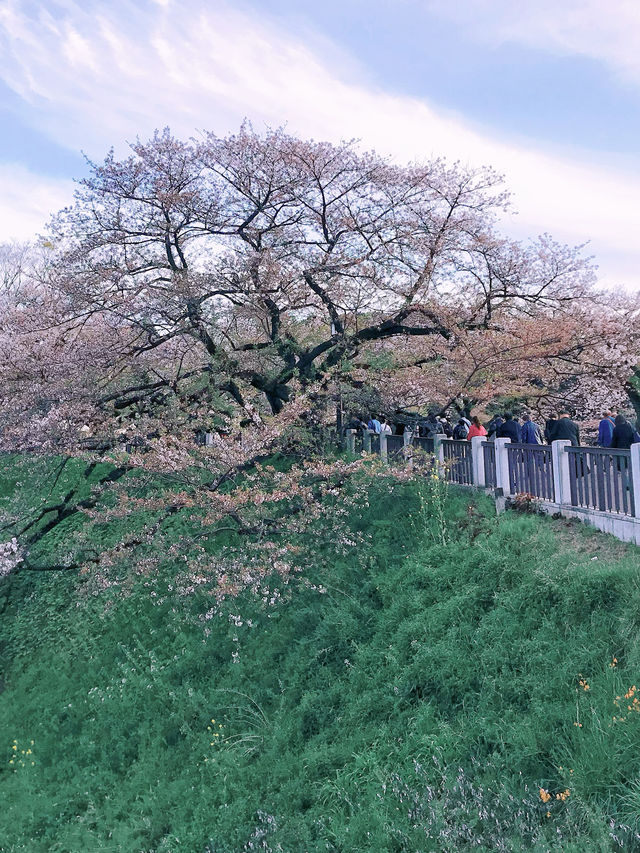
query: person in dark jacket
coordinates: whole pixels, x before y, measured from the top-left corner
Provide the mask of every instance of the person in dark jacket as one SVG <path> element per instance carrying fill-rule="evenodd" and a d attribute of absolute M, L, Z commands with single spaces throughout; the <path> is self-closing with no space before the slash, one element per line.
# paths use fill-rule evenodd
<path fill-rule="evenodd" d="M 520 443 L 521 435 L 521 429 L 516 419 L 514 419 L 511 413 L 505 413 L 504 418 L 504 423 L 497 429 L 497 438 L 510 438 L 512 443 Z"/>
<path fill-rule="evenodd" d="M 466 440 L 468 435 L 469 429 L 466 422 L 464 418 L 460 418 L 453 430 L 453 438 L 457 440 Z"/>
<path fill-rule="evenodd" d="M 453 431 L 450 423 L 446 417 L 440 417 L 440 421 L 443 433 L 448 438 L 452 438 Z"/>
<path fill-rule="evenodd" d="M 367 430 L 367 424 L 362 421 L 358 416 L 354 415 L 350 419 L 345 428 L 351 430 Z"/>
<path fill-rule="evenodd" d="M 563 411 L 559 413 L 559 417 L 552 436 L 552 440 L 569 440 L 573 446 L 580 446 L 580 440 L 579 426 L 570 417 L 568 412 Z"/>
<path fill-rule="evenodd" d="M 550 415 L 545 424 L 544 437 L 548 445 L 550 445 L 554 439 L 554 434 L 558 422 L 556 413 L 550 414 Z"/>
<path fill-rule="evenodd" d="M 495 415 L 490 421 L 487 427 L 487 433 L 489 438 L 495 438 L 499 428 L 504 422 L 500 415 Z"/>
<path fill-rule="evenodd" d="M 634 430 L 623 415 L 618 414 L 615 419 L 615 425 L 613 430 L 611 447 L 619 449 L 629 449 L 634 442 Z"/>
<path fill-rule="evenodd" d="M 425 435 L 429 438 L 433 438 L 437 435 L 444 435 L 444 431 L 438 417 L 433 413 L 430 412 L 424 424 L 425 430 Z"/>

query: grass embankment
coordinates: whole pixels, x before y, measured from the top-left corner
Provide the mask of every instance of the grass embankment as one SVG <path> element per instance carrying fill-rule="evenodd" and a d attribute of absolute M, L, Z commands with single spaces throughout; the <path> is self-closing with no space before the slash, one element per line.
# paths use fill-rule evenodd
<path fill-rule="evenodd" d="M 77 572 L 19 572 L 0 583 L 2 678 L 0 698 L 0 849 L 4 851 L 173 851 L 318 851 L 599 850 L 640 849 L 635 831 L 640 809 L 640 717 L 634 684 L 640 685 L 640 562 L 638 550 L 574 525 L 512 513 L 496 519 L 491 501 L 454 490 L 445 497 L 438 483 L 390 485 L 380 477 L 370 486 L 369 499 L 349 508 L 354 529 L 374 534 L 355 556 L 326 562 L 322 552 L 287 584 L 270 579 L 266 590 L 225 600 L 213 618 L 202 620 L 212 601 L 197 590 L 179 595 L 170 559 L 156 576 L 128 576 L 127 584 L 87 596 Z M 5 462 L 2 484 L 5 505 L 18 499 L 35 510 L 50 490 L 53 462 Z M 71 530 L 82 527 L 82 516 L 71 516 L 34 547 L 34 563 L 60 562 Z M 63 471 L 47 501 L 68 490 L 83 468 L 74 462 Z M 177 515 L 163 523 L 178 536 L 188 531 L 188 518 Z M 101 531 L 105 542 L 116 537 L 117 519 Z"/>

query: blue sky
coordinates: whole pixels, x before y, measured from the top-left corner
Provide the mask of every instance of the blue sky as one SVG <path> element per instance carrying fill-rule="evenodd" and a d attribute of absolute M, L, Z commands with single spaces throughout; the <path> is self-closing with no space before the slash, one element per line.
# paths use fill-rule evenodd
<path fill-rule="evenodd" d="M 6 0 L 0 6 L 0 220 L 3 238 L 27 239 L 42 229 L 50 213 L 72 200 L 73 180 L 86 170 L 81 151 L 99 161 L 111 146 L 124 155 L 127 142 L 168 124 L 179 135 L 189 136 L 201 129 L 230 132 L 247 116 L 257 128 L 283 124 L 300 135 L 332 139 L 358 137 L 364 145 L 403 161 L 441 155 L 472 164 L 489 164 L 504 174 L 518 214 L 505 218 L 504 229 L 522 240 L 546 231 L 571 244 L 588 242 L 606 286 L 640 289 L 640 155 L 637 142 L 640 128 L 640 6 L 633 0 L 530 0 L 518 5 L 509 0 L 310 0 L 229 3 L 212 0 L 64 0 L 45 2 Z"/>

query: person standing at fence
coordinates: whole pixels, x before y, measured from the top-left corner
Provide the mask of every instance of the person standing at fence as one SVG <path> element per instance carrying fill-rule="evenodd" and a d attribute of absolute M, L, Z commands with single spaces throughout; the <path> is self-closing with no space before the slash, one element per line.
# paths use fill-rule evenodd
<path fill-rule="evenodd" d="M 381 428 L 381 424 L 379 420 L 375 416 L 371 416 L 369 420 L 367 425 L 368 429 L 373 430 L 376 434 L 380 434 Z"/>
<path fill-rule="evenodd" d="M 471 418 L 471 425 L 468 432 L 467 438 L 470 440 L 474 437 L 481 436 L 487 436 L 487 431 L 480 421 L 476 415 Z"/>
<path fill-rule="evenodd" d="M 443 416 L 440 419 L 440 421 L 444 435 L 448 438 L 452 438 L 453 431 L 449 422 L 447 418 Z"/>
<path fill-rule="evenodd" d="M 557 425 L 558 421 L 556 413 L 551 413 L 545 424 L 544 437 L 547 444 L 551 445 L 553 440 L 555 439 L 555 432 Z"/>
<path fill-rule="evenodd" d="M 605 410 L 602 419 L 599 424 L 598 437 L 597 444 L 602 447 L 611 447 L 615 423 L 611 410 Z"/>
<path fill-rule="evenodd" d="M 623 415 L 618 414 L 615 419 L 615 424 L 612 435 L 611 448 L 622 449 L 629 449 L 634 442 L 634 430 Z"/>
<path fill-rule="evenodd" d="M 386 418 L 383 419 L 380 426 L 380 433 L 389 435 L 392 434 L 392 429 L 388 422 Z"/>
<path fill-rule="evenodd" d="M 432 412 L 430 412 L 425 422 L 425 435 L 429 438 L 433 439 L 437 435 L 444 435 L 444 431 L 438 417 Z"/>
<path fill-rule="evenodd" d="M 526 444 L 536 444 L 541 445 L 544 443 L 542 431 L 539 425 L 532 421 L 529 414 L 523 414 L 523 424 L 521 428 L 521 443 Z"/>
<path fill-rule="evenodd" d="M 514 419 L 511 413 L 505 413 L 504 418 L 504 422 L 498 429 L 496 434 L 498 438 L 509 438 L 512 443 L 520 443 L 521 437 L 521 429 L 516 419 Z"/>
<path fill-rule="evenodd" d="M 552 440 L 567 440 L 571 441 L 572 446 L 580 446 L 580 436 L 579 427 L 577 423 L 571 419 L 569 413 L 565 411 L 561 411 L 555 428 L 553 433 Z"/>
<path fill-rule="evenodd" d="M 456 440 L 463 440 L 467 439 L 469 429 L 466 422 L 464 418 L 460 418 L 453 430 L 453 438 Z"/>
<path fill-rule="evenodd" d="M 490 439 L 496 437 L 497 431 L 504 422 L 503 418 L 499 415 L 495 415 L 490 421 L 487 428 L 488 436 Z"/>
<path fill-rule="evenodd" d="M 345 427 L 345 430 L 366 430 L 368 427 L 357 415 L 353 415 Z"/>

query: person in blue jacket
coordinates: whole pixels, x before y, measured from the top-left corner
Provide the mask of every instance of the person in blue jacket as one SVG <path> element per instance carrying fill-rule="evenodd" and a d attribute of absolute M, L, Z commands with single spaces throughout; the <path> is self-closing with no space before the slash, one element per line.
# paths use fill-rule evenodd
<path fill-rule="evenodd" d="M 516 419 L 514 419 L 511 413 L 505 413 L 504 418 L 504 423 L 497 429 L 497 438 L 510 438 L 512 443 L 520 443 L 521 435 L 521 429 Z"/>
<path fill-rule="evenodd" d="M 523 423 L 521 429 L 521 443 L 526 444 L 537 444 L 542 445 L 544 442 L 542 431 L 539 425 L 532 421 L 529 414 L 523 414 Z"/>
<path fill-rule="evenodd" d="M 611 410 L 607 410 L 603 412 L 603 417 L 599 424 L 597 445 L 603 447 L 611 447 L 613 438 L 614 422 Z"/>

